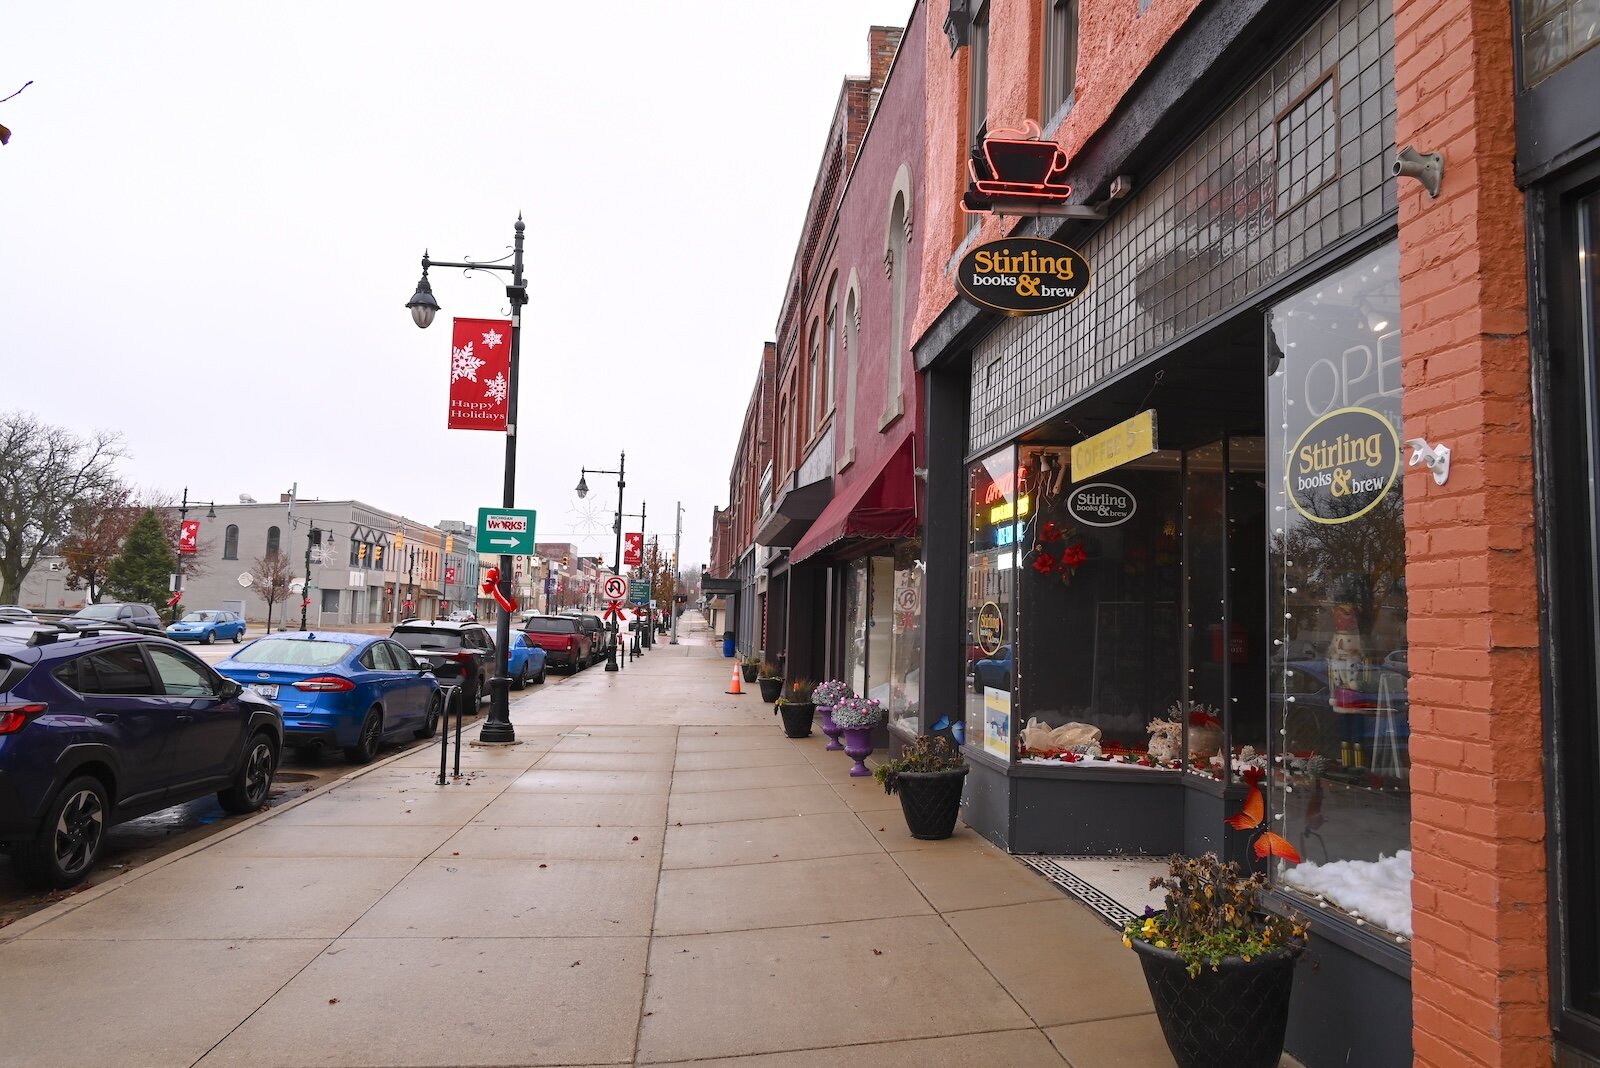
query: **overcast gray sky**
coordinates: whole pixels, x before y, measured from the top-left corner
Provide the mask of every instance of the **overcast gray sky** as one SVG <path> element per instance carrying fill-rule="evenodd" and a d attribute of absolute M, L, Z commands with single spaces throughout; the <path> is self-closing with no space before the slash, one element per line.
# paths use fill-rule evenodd
<path fill-rule="evenodd" d="M 0 409 L 19 407 L 76 430 L 117 429 L 126 437 L 125 477 L 143 487 L 205 499 L 272 498 L 298 481 L 302 497 L 355 498 L 431 523 L 501 503 L 503 436 L 444 429 L 451 316 L 497 317 L 506 310 L 502 276 L 431 272 L 441 318 L 424 333 L 405 312 L 425 245 L 439 259 L 491 259 L 508 250 L 517 211 L 527 219 L 530 301 L 523 321 L 517 504 L 538 509 L 541 540 L 602 526 L 587 547 L 609 551 L 615 479 L 595 477 L 586 517 L 572 492 L 581 466 L 615 467 L 619 449 L 628 450 L 627 511 L 647 500 L 651 531 L 671 539 L 673 501 L 684 501 L 684 561 L 706 561 L 711 506 L 725 503 L 728 468 L 763 342 L 770 336 L 841 79 L 868 71 L 868 26 L 905 23 L 912 0 L 708 0 L 698 3 L 294 3 L 271 5 L 13 0 L 0 35 L 0 98 L 33 79 L 0 113 L 14 135 L 0 156 Z"/>

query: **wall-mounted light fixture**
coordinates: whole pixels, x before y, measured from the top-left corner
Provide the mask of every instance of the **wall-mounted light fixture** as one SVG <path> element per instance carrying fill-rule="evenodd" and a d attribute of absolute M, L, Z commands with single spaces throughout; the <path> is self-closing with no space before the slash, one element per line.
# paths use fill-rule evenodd
<path fill-rule="evenodd" d="M 944 21 L 943 27 L 951 45 L 951 55 L 954 56 L 959 49 L 969 43 L 971 21 L 970 0 L 950 0 L 948 12 Z"/>
<path fill-rule="evenodd" d="M 1444 160 L 1442 153 L 1421 153 L 1414 146 L 1408 145 L 1399 151 L 1393 165 L 1393 174 L 1398 177 L 1409 177 L 1420 180 L 1432 198 L 1439 196 L 1442 179 Z"/>

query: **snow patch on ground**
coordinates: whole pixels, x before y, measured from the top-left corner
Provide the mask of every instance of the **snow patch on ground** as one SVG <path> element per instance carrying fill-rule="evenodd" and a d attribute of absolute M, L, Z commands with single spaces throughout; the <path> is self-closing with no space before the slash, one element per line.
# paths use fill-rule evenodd
<path fill-rule="evenodd" d="M 1412 873 L 1412 854 L 1410 850 L 1402 850 L 1392 857 L 1381 857 L 1376 861 L 1338 861 L 1321 864 L 1307 862 L 1288 867 L 1280 876 L 1283 882 L 1305 893 L 1322 896 L 1350 914 L 1391 932 L 1411 937 L 1413 932 L 1411 891 Z"/>

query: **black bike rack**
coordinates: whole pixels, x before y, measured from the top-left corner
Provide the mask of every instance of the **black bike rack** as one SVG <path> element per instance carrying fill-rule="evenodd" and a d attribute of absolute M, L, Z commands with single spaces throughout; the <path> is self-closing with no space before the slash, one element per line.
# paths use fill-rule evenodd
<path fill-rule="evenodd" d="M 450 784 L 447 778 L 448 755 L 450 747 L 449 713 L 453 701 L 456 708 L 455 733 L 455 757 L 453 774 L 449 777 L 458 780 L 461 776 L 461 750 L 464 712 L 464 700 L 455 701 L 456 694 L 464 687 L 458 685 L 440 686 L 439 693 L 444 695 L 444 708 L 441 714 L 441 748 L 439 777 L 436 784 L 442 786 Z"/>

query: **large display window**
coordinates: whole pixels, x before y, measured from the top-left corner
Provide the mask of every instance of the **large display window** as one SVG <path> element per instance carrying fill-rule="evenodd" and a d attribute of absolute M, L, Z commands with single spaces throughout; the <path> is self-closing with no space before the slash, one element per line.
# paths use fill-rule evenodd
<path fill-rule="evenodd" d="M 1407 937 L 1411 932 L 1411 903 L 1407 608 L 1401 443 L 1401 347 L 1397 246 L 1388 244 L 1272 307 L 1269 320 L 1269 577 L 1273 639 L 1268 694 L 1275 752 L 1270 796 L 1280 832 L 1301 859 L 1274 861 L 1274 885 L 1344 910 L 1364 923 Z"/>
<path fill-rule="evenodd" d="M 920 733 L 920 666 L 922 646 L 921 610 L 924 569 L 918 540 L 899 541 L 889 553 L 859 558 L 844 566 L 843 583 L 845 642 L 842 676 L 854 692 L 877 700 L 883 705 L 890 724 L 910 734 Z"/>
<path fill-rule="evenodd" d="M 1016 678 L 1013 635 L 1018 539 L 1023 536 L 1033 501 L 1021 491 L 1016 449 L 1008 446 L 969 466 L 969 548 L 967 568 L 967 634 L 966 657 L 970 686 L 966 705 L 965 742 L 1001 760 L 1011 760 L 1012 698 Z"/>

